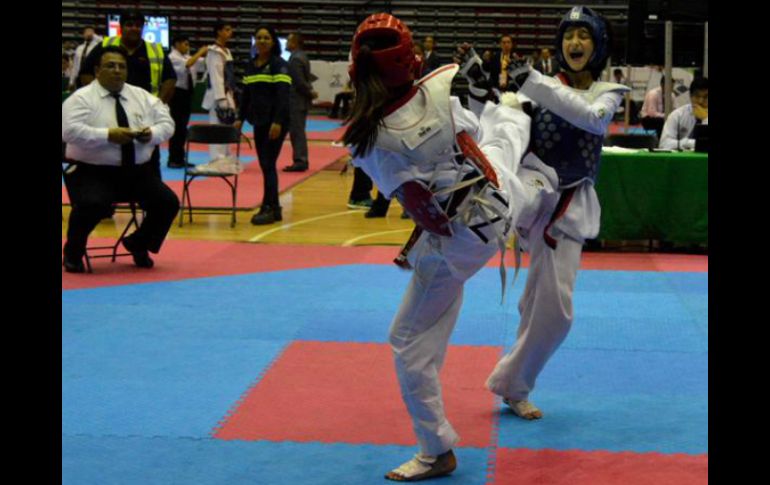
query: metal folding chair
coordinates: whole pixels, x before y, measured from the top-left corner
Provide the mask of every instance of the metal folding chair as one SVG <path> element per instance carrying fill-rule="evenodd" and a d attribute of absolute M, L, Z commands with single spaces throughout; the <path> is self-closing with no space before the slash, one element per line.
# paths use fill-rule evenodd
<path fill-rule="evenodd" d="M 236 219 L 236 208 L 238 177 L 238 172 L 222 172 L 210 167 L 193 166 L 189 167 L 185 164 L 184 180 L 180 208 L 179 227 L 183 226 L 185 207 L 188 212 L 188 222 L 192 223 L 192 216 L 193 210 L 199 214 L 205 214 L 226 215 L 228 210 L 231 214 L 231 227 L 235 227 Z M 210 207 L 193 207 L 190 195 L 190 186 L 197 177 L 213 177 L 222 179 L 230 187 L 232 199 L 232 209 Z M 234 126 L 217 124 L 191 125 L 188 131 L 185 156 L 185 162 L 189 160 L 190 143 L 213 144 L 227 144 L 236 143 L 236 153 L 233 160 L 240 166 L 241 133 Z"/>
<path fill-rule="evenodd" d="M 87 246 L 85 253 L 86 268 L 88 273 L 92 273 L 91 259 L 106 258 L 111 258 L 111 262 L 115 262 L 117 257 L 126 256 L 131 256 L 130 252 L 119 252 L 120 247 L 123 240 L 127 235 L 132 226 L 138 229 L 139 225 L 137 213 L 137 204 L 133 201 L 122 201 L 113 203 L 113 214 L 116 212 L 130 212 L 131 217 L 127 224 L 118 237 L 114 244 L 103 246 Z M 72 202 L 72 198 L 67 183 L 66 172 L 75 164 L 73 162 L 63 159 L 62 162 L 62 174 L 66 190 Z M 104 254 L 93 254 L 103 252 L 108 251 Z"/>

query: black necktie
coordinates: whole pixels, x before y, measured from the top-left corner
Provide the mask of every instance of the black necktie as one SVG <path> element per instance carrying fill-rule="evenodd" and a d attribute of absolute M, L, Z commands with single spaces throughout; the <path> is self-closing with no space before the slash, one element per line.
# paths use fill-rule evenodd
<path fill-rule="evenodd" d="M 134 166 L 136 162 L 134 142 L 132 140 L 131 142 L 121 145 L 121 162 L 122 166 Z M 127 115 L 120 101 L 120 93 L 109 93 L 116 99 L 116 115 L 119 127 L 130 128 L 128 121 Z"/>

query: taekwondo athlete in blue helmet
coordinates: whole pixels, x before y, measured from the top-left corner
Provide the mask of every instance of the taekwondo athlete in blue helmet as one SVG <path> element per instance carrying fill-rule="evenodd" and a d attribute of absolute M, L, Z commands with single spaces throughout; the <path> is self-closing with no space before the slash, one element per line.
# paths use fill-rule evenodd
<path fill-rule="evenodd" d="M 565 339 L 573 321 L 573 290 L 584 241 L 599 235 L 600 206 L 594 186 L 598 173 L 603 137 L 628 87 L 617 84 L 597 81 L 601 72 L 605 67 L 610 47 L 610 33 L 607 21 L 589 8 L 577 5 L 569 10 L 559 25 L 555 45 L 558 59 L 563 71 L 554 77 L 545 76 L 524 63 L 513 66 L 510 76 L 518 89 L 517 96 L 524 105 L 529 100 L 533 106 L 529 148 L 516 175 L 526 185 L 541 186 L 537 203 L 528 206 L 517 219 L 516 226 L 522 245 L 530 254 L 530 265 L 525 289 L 519 303 L 520 321 L 517 340 L 511 351 L 500 360 L 486 382 L 487 389 L 503 398 L 517 416 L 527 419 L 541 419 L 542 413 L 529 399 L 537 378 L 549 359 Z"/>

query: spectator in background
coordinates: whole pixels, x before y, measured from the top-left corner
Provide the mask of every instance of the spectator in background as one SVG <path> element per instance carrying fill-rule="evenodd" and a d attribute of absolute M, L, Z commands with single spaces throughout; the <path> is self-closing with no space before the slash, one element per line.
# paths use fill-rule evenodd
<path fill-rule="evenodd" d="M 424 48 L 422 44 L 418 42 L 414 42 L 413 49 L 414 54 L 421 64 L 422 68 L 423 73 L 425 69 L 425 52 Z"/>
<path fill-rule="evenodd" d="M 132 254 L 135 265 L 142 268 L 151 268 L 154 263 L 147 252 L 158 252 L 179 209 L 179 202 L 174 192 L 162 182 L 159 175 L 149 163 L 154 147 L 169 139 L 175 128 L 167 106 L 146 91 L 127 83 L 127 56 L 122 48 L 113 46 L 100 50 L 96 63 L 96 80 L 69 96 L 62 106 L 62 139 L 66 144 L 66 159 L 74 161 L 64 175 L 72 201 L 63 264 L 67 272 L 80 273 L 85 271 L 83 261 L 88 237 L 100 220 L 111 215 L 115 201 L 137 201 L 146 214 L 139 228 L 123 240 L 123 245 Z"/>
<path fill-rule="evenodd" d="M 335 95 L 334 102 L 330 116 L 330 118 L 346 118 L 349 111 L 349 106 L 353 96 L 352 82 L 349 79 L 341 91 Z"/>
<path fill-rule="evenodd" d="M 84 42 L 75 48 L 72 63 L 72 71 L 69 80 L 69 90 L 72 91 L 82 86 L 78 74 L 79 74 L 82 61 L 87 58 L 87 57 L 94 48 L 102 42 L 103 38 L 95 33 L 95 31 L 93 27 L 88 26 L 84 28 L 82 33 Z"/>
<path fill-rule="evenodd" d="M 435 40 L 433 36 L 426 36 L 422 45 L 423 51 L 423 67 L 422 76 L 425 76 L 442 65 L 440 58 L 435 51 L 436 45 Z"/>
<path fill-rule="evenodd" d="M 534 49 L 531 55 L 526 57 L 526 61 L 528 65 L 532 66 L 534 68 L 536 64 L 540 57 L 540 50 L 536 48 L 537 49 Z"/>
<path fill-rule="evenodd" d="M 533 67 L 540 72 L 545 75 L 549 76 L 553 76 L 560 71 L 560 66 L 558 60 L 554 58 L 552 58 L 550 50 L 547 48 L 543 48 L 540 53 L 539 59 Z"/>
<path fill-rule="evenodd" d="M 120 13 L 121 36 L 105 38 L 102 42 L 91 50 L 88 56 L 83 60 L 79 74 L 80 80 L 84 86 L 94 80 L 94 71 L 103 50 L 108 46 L 121 46 L 127 51 L 127 83 L 141 88 L 160 98 L 163 103 L 168 104 L 173 96 L 176 82 L 176 74 L 160 43 L 151 44 L 143 40 L 141 36 L 145 21 L 144 16 L 141 12 L 135 10 Z M 160 178 L 160 149 L 156 146 L 150 161 L 151 165 Z M 161 66 L 160 70 L 152 69 L 152 65 Z"/>
<path fill-rule="evenodd" d="M 665 80 L 665 76 L 661 76 L 660 82 L 659 86 L 648 91 L 645 95 L 644 101 L 640 113 L 642 126 L 646 130 L 654 130 L 660 140 L 663 127 L 665 120 L 665 113 L 663 91 Z M 673 107 L 674 97 L 672 92 L 672 105 Z"/>
<path fill-rule="evenodd" d="M 288 35 L 287 49 L 291 54 L 288 64 L 289 73 L 291 78 L 291 85 L 289 101 L 290 108 L 289 125 L 289 132 L 293 154 L 293 163 L 282 170 L 286 172 L 302 172 L 307 171 L 309 166 L 308 153 L 308 146 L 306 134 L 306 123 L 308 112 L 312 105 L 312 101 L 318 97 L 318 93 L 313 89 L 312 82 L 317 78 L 311 73 L 310 64 L 307 55 L 303 49 L 304 43 L 301 34 L 295 32 Z"/>
<path fill-rule="evenodd" d="M 371 197 L 371 192 L 373 188 L 373 182 L 369 175 L 365 173 L 361 168 L 355 166 L 354 171 L 354 177 L 353 182 L 349 196 L 347 206 L 349 209 L 360 210 L 368 210 L 372 207 L 373 201 Z M 387 207 L 385 207 L 385 212 L 387 212 Z"/>
<path fill-rule="evenodd" d="M 662 130 L 662 134 L 659 145 L 660 149 L 677 150 L 693 150 L 695 146 L 695 140 L 693 134 L 696 125 L 703 124 L 708 125 L 708 78 L 698 77 L 693 80 L 689 89 L 691 102 L 671 112 Z"/>
<path fill-rule="evenodd" d="M 485 51 L 482 57 L 483 61 L 482 67 L 484 71 L 488 72 L 490 82 L 501 91 L 509 90 L 508 67 L 512 61 L 520 59 L 513 53 L 513 41 L 512 36 L 506 34 L 501 36 L 499 43 L 501 49 L 494 54 L 489 51 Z"/>
<path fill-rule="evenodd" d="M 167 105 L 173 96 L 176 82 L 175 72 L 160 43 L 151 44 L 143 40 L 141 36 L 145 20 L 144 15 L 140 12 L 135 10 L 121 13 L 120 18 L 121 36 L 105 38 L 100 44 L 95 46 L 81 64 L 79 76 L 84 86 L 94 80 L 94 70 L 97 65 L 102 50 L 108 46 L 121 46 L 128 52 L 127 62 L 128 68 L 127 83 L 144 89 L 157 96 Z M 161 65 L 161 70 L 152 70 L 151 65 Z"/>
<path fill-rule="evenodd" d="M 172 49 L 168 57 L 173 66 L 177 79 L 174 95 L 170 103 L 170 111 L 175 124 L 175 131 L 169 142 L 169 153 L 167 163 L 168 168 L 182 168 L 186 165 L 191 166 L 189 162 L 185 161 L 185 145 L 192 106 L 192 96 L 194 85 L 192 72 L 205 68 L 203 57 L 208 52 L 208 46 L 201 47 L 193 56 L 189 56 L 190 44 L 187 36 L 179 35 L 172 40 Z"/>
<path fill-rule="evenodd" d="M 263 25 L 258 27 L 255 33 L 257 54 L 246 67 L 244 75 L 244 90 L 241 98 L 239 120 L 235 122 L 235 128 L 241 129 L 244 120 L 248 120 L 254 128 L 254 140 L 261 170 L 263 174 L 263 198 L 259 212 L 252 217 L 251 221 L 253 225 L 271 224 L 282 220 L 282 213 L 279 201 L 277 162 L 289 125 L 289 101 L 292 82 L 287 62 L 281 57 L 281 49 L 276 32 L 272 27 Z"/>
<path fill-rule="evenodd" d="M 613 82 L 617 83 L 618 84 L 629 86 L 625 77 L 623 74 L 622 70 L 620 68 L 617 68 L 613 69 Z"/>
<path fill-rule="evenodd" d="M 72 71 L 72 63 L 69 55 L 63 52 L 62 55 L 62 80 L 66 79 L 68 84 Z"/>
<path fill-rule="evenodd" d="M 214 25 L 213 31 L 215 38 L 215 43 L 209 46 L 205 60 L 207 71 L 208 85 L 202 101 L 202 108 L 209 111 L 209 121 L 213 124 L 234 124 L 236 117 L 236 105 L 234 97 L 235 79 L 233 55 L 227 45 L 233 35 L 233 28 L 229 23 L 220 21 Z M 230 145 L 209 145 L 209 152 L 211 161 L 230 156 Z"/>

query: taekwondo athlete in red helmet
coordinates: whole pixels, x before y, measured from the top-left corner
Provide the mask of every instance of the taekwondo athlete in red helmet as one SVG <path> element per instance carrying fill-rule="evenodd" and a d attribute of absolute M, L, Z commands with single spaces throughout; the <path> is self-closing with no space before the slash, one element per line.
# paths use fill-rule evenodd
<path fill-rule="evenodd" d="M 411 33 L 407 26 L 394 16 L 382 13 L 369 16 L 358 28 L 353 38 L 350 73 L 356 95 L 343 140 L 353 149 L 353 164 L 367 172 L 387 198 L 396 197 L 418 226 L 397 263 L 414 271 L 389 332 L 401 394 L 412 420 L 419 447 L 416 456 L 386 474 L 386 478 L 398 481 L 414 481 L 451 473 L 457 465 L 453 449 L 460 438 L 445 415 L 439 375 L 462 302 L 464 283 L 505 245 L 520 207 L 531 197 L 514 174 L 529 142 L 530 118 L 519 108 L 515 93 L 498 104 L 488 103 L 479 117 L 462 107 L 458 99 L 450 95 L 451 83 L 460 66 L 449 64 L 418 80 L 419 60 L 415 58 Z"/>

